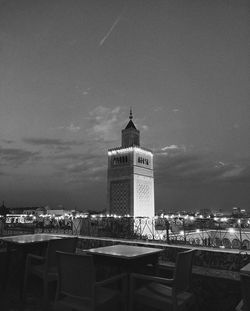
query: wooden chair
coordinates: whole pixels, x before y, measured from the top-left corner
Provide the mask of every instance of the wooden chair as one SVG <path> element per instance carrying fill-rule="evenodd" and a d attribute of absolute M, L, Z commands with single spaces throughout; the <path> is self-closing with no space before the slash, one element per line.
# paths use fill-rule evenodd
<path fill-rule="evenodd" d="M 250 275 L 246 273 L 241 272 L 240 275 L 241 285 L 242 299 L 238 305 L 237 306 L 235 310 L 240 311 L 249 311 L 250 309 Z"/>
<path fill-rule="evenodd" d="M 173 278 L 169 279 L 155 276 L 136 274 L 131 274 L 130 279 L 130 311 L 133 311 L 133 304 L 138 303 L 153 308 L 161 310 L 171 310 L 176 311 L 182 310 L 186 307 L 193 304 L 195 302 L 193 293 L 189 292 L 190 288 L 192 269 L 192 262 L 194 250 L 191 250 L 183 252 L 177 254 L 176 266 Z M 136 285 L 140 282 L 142 286 L 136 289 Z"/>
<path fill-rule="evenodd" d="M 117 305 L 120 301 L 126 309 L 125 298 L 127 283 L 127 274 L 120 274 L 109 278 L 99 282 L 96 281 L 95 276 L 95 269 L 93 259 L 91 255 L 86 255 L 73 254 L 62 252 L 58 252 L 58 270 L 59 276 L 57 286 L 57 290 L 55 302 L 55 308 L 59 310 L 63 307 L 67 307 L 72 310 L 91 311 L 96 310 L 97 307 L 109 307 L 115 306 L 115 310 L 118 310 Z M 119 281 L 121 284 L 121 290 L 118 290 Z M 111 285 L 115 286 L 114 288 L 110 287 Z"/>
<path fill-rule="evenodd" d="M 28 278 L 29 275 L 32 274 L 40 278 L 43 282 L 43 287 L 44 301 L 45 307 L 48 303 L 48 286 L 49 282 L 58 280 L 58 275 L 56 253 L 57 250 L 61 251 L 65 251 L 75 253 L 77 238 L 66 238 L 51 240 L 48 243 L 44 256 L 39 256 L 32 254 L 28 254 L 26 260 L 25 273 L 24 277 L 23 296 L 24 301 L 26 297 Z"/>

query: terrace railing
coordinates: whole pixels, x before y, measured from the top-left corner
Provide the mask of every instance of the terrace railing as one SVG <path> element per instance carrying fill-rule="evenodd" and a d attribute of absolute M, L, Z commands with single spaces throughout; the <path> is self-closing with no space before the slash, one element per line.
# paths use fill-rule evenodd
<path fill-rule="evenodd" d="M 61 233 L 95 237 L 107 237 L 138 240 L 143 240 L 164 242 L 168 244 L 183 244 L 197 246 L 228 248 L 245 250 L 250 250 L 250 232 L 249 223 L 244 219 L 232 219 L 225 221 L 221 219 L 201 219 L 156 217 L 152 218 L 140 217 L 124 217 L 114 216 L 110 217 L 104 216 L 88 216 L 90 217 L 68 219 L 67 225 L 60 225 L 56 221 L 46 222 L 42 222 L 30 224 L 0 224 L 0 234 L 5 235 L 22 233 L 29 233 L 29 231 L 49 233 Z"/>
<path fill-rule="evenodd" d="M 173 220 L 162 217 L 146 218 L 140 217 L 136 218 L 130 217 L 95 217 L 80 218 L 72 221 L 72 232 L 76 234 L 94 237 L 108 237 L 128 239 L 145 240 L 164 242 L 171 244 L 185 244 L 197 246 L 243 249 L 250 249 L 250 228 L 242 228 L 237 220 L 233 227 L 232 223 L 225 225 L 217 222 L 210 219 L 201 221 L 197 221 L 192 222 L 183 220 Z"/>

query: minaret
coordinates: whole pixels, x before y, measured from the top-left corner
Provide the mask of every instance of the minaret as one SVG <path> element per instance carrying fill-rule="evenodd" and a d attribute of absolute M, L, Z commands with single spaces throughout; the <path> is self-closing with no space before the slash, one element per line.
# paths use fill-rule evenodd
<path fill-rule="evenodd" d="M 153 154 L 152 151 L 144 148 L 140 147 L 140 132 L 134 124 L 133 119 L 132 109 L 130 109 L 129 121 L 126 127 L 122 131 L 121 147 L 109 149 L 108 152 L 108 178 L 107 182 L 108 192 L 108 212 L 111 214 L 121 215 L 140 216 L 152 217 L 155 215 L 154 196 Z"/>

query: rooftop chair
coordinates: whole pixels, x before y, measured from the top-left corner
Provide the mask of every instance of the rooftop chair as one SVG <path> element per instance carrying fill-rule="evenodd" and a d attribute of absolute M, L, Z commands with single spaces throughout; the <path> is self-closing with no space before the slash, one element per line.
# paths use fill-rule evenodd
<path fill-rule="evenodd" d="M 249 311 L 250 309 L 250 275 L 246 273 L 241 272 L 240 275 L 241 285 L 242 299 L 235 309 L 238 311 Z"/>
<path fill-rule="evenodd" d="M 57 290 L 55 302 L 55 308 L 59 310 L 63 307 L 69 308 L 70 310 L 93 311 L 100 307 L 104 308 L 109 307 L 107 310 L 111 310 L 113 305 L 117 311 L 119 300 L 126 309 L 125 298 L 127 283 L 127 274 L 120 274 L 99 282 L 96 281 L 95 276 L 95 269 L 93 259 L 91 255 L 87 255 L 71 254 L 63 252 L 58 252 L 58 268 L 59 276 L 57 286 Z M 119 281 L 120 282 L 122 290 L 118 290 Z"/>
<path fill-rule="evenodd" d="M 64 251 L 74 253 L 76 249 L 77 238 L 69 237 L 71 238 L 64 238 L 52 240 L 49 241 L 44 256 L 39 256 L 32 254 L 28 254 L 26 259 L 26 263 L 24 279 L 23 296 L 24 301 L 26 297 L 28 278 L 29 274 L 32 274 L 42 279 L 43 283 L 44 305 L 47 306 L 48 302 L 48 286 L 49 282 L 58 280 L 58 273 L 57 266 L 56 251 Z"/>
<path fill-rule="evenodd" d="M 184 309 L 195 302 L 194 296 L 190 291 L 189 293 L 190 288 L 192 269 L 192 262 L 194 250 L 191 250 L 183 252 L 177 254 L 176 266 L 173 278 L 169 279 L 155 276 L 136 274 L 131 274 L 130 279 L 130 311 L 132 311 L 134 303 L 138 303 L 153 308 L 160 310 L 170 310 L 177 311 Z M 142 286 L 136 288 L 136 284 L 140 283 Z"/>

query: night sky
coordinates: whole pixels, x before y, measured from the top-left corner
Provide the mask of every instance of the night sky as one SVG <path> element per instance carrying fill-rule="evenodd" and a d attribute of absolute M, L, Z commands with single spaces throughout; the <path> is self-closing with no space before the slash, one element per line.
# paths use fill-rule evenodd
<path fill-rule="evenodd" d="M 250 117 L 249 86 L 249 49 L 250 21 L 248 0 L 128 0 L 0 0 L 0 199 L 7 207 L 20 206 L 48 206 L 57 208 L 85 210 L 89 209 L 100 210 L 106 208 L 107 149 L 121 145 L 121 130 L 127 125 L 130 106 L 133 110 L 134 122 L 141 133 L 141 145 L 154 151 L 155 175 L 155 195 L 156 211 L 191 210 L 206 208 L 228 210 L 235 206 L 250 210 Z"/>

